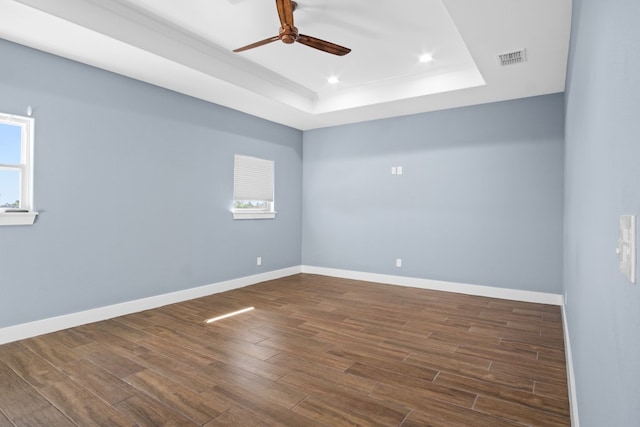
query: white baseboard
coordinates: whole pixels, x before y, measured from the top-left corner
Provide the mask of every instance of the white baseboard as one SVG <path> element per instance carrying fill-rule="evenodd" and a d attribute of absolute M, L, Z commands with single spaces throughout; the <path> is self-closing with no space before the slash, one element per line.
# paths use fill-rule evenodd
<path fill-rule="evenodd" d="M 505 299 L 556 305 L 562 305 L 562 295 L 560 295 L 466 284 L 353 271 L 310 266 L 297 266 L 179 291 L 60 316 L 7 327 L 0 329 L 0 344 L 16 341 L 85 324 L 142 311 L 255 284 L 301 273 L 317 274 L 332 277 L 336 277 L 395 285 Z"/>
<path fill-rule="evenodd" d="M 0 344 L 7 343 L 69 328 L 163 306 L 251 285 L 265 281 L 272 280 L 301 273 L 301 266 L 287 268 L 203 286 L 122 303 L 36 321 L 3 328 L 0 329 Z"/>
<path fill-rule="evenodd" d="M 577 396 L 573 360 L 569 330 L 566 314 L 566 308 L 563 303 L 562 309 L 563 327 L 564 333 L 565 353 L 567 376 L 569 400 L 570 407 L 571 425 L 573 427 L 579 427 L 579 417 L 577 401 Z"/>
<path fill-rule="evenodd" d="M 312 274 L 366 281 L 385 284 L 403 286 L 458 293 L 502 299 L 521 301 L 562 306 L 563 302 L 562 295 L 503 288 L 424 279 L 344 270 L 302 265 L 302 272 Z"/>

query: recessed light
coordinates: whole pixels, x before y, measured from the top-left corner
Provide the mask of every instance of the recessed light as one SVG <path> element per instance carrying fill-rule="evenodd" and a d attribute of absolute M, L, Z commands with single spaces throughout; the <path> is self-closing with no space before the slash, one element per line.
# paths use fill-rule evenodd
<path fill-rule="evenodd" d="M 336 84 L 340 81 L 339 80 L 337 76 L 330 76 L 328 79 L 328 83 L 332 84 Z"/>
<path fill-rule="evenodd" d="M 419 57 L 419 61 L 423 63 L 425 63 L 429 62 L 433 60 L 433 58 L 431 54 L 425 53 L 427 54 L 423 54 Z"/>

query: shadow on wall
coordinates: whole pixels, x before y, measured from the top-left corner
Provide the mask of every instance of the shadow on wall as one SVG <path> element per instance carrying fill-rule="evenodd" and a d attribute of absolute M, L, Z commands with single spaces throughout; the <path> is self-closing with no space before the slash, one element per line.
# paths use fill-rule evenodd
<path fill-rule="evenodd" d="M 345 156 L 373 157 L 378 156 L 392 159 L 400 155 L 406 156 L 416 151 L 452 150 L 506 145 L 529 144 L 533 142 L 556 141 L 564 119 L 564 112 L 562 108 L 563 93 L 516 100 L 432 112 L 313 130 L 304 133 L 304 143 L 313 144 L 317 141 L 342 141 L 341 146 L 332 146 L 330 150 L 321 150 L 324 158 L 341 158 Z M 557 98 L 555 104 L 559 108 L 549 108 L 549 99 Z"/>

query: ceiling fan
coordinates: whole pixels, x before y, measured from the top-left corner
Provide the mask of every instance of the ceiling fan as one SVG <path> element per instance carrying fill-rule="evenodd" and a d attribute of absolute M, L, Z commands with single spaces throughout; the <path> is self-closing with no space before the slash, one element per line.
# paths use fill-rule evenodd
<path fill-rule="evenodd" d="M 271 43 L 275 41 L 280 40 L 286 44 L 290 44 L 297 42 L 316 49 L 335 55 L 342 56 L 349 53 L 351 49 L 326 41 L 299 33 L 297 28 L 294 26 L 293 11 L 297 8 L 297 3 L 292 0 L 276 0 L 276 5 L 281 24 L 280 30 L 278 35 L 259 41 L 237 49 L 232 52 L 240 52 Z"/>

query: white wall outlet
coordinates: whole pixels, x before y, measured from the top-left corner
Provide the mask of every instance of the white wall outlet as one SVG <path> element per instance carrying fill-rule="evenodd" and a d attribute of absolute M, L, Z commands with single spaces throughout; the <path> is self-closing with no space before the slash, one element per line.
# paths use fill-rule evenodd
<path fill-rule="evenodd" d="M 397 173 L 397 169 L 394 165 L 394 167 L 391 167 L 391 173 L 392 175 L 396 175 Z"/>
<path fill-rule="evenodd" d="M 398 259 L 400 258 L 396 259 L 396 266 L 397 268 L 401 268 L 402 266 L 402 259 Z"/>
<path fill-rule="evenodd" d="M 637 260 L 636 241 L 636 216 L 632 215 L 621 215 L 619 222 L 619 229 L 618 244 L 616 250 L 619 261 L 619 269 L 632 283 L 636 283 L 636 264 Z"/>
<path fill-rule="evenodd" d="M 261 266 L 262 262 L 262 258 L 261 257 L 257 257 L 256 265 L 259 266 Z"/>
<path fill-rule="evenodd" d="M 397 173 L 397 175 L 402 175 L 403 173 L 403 168 L 402 166 L 398 166 L 396 167 Z"/>

